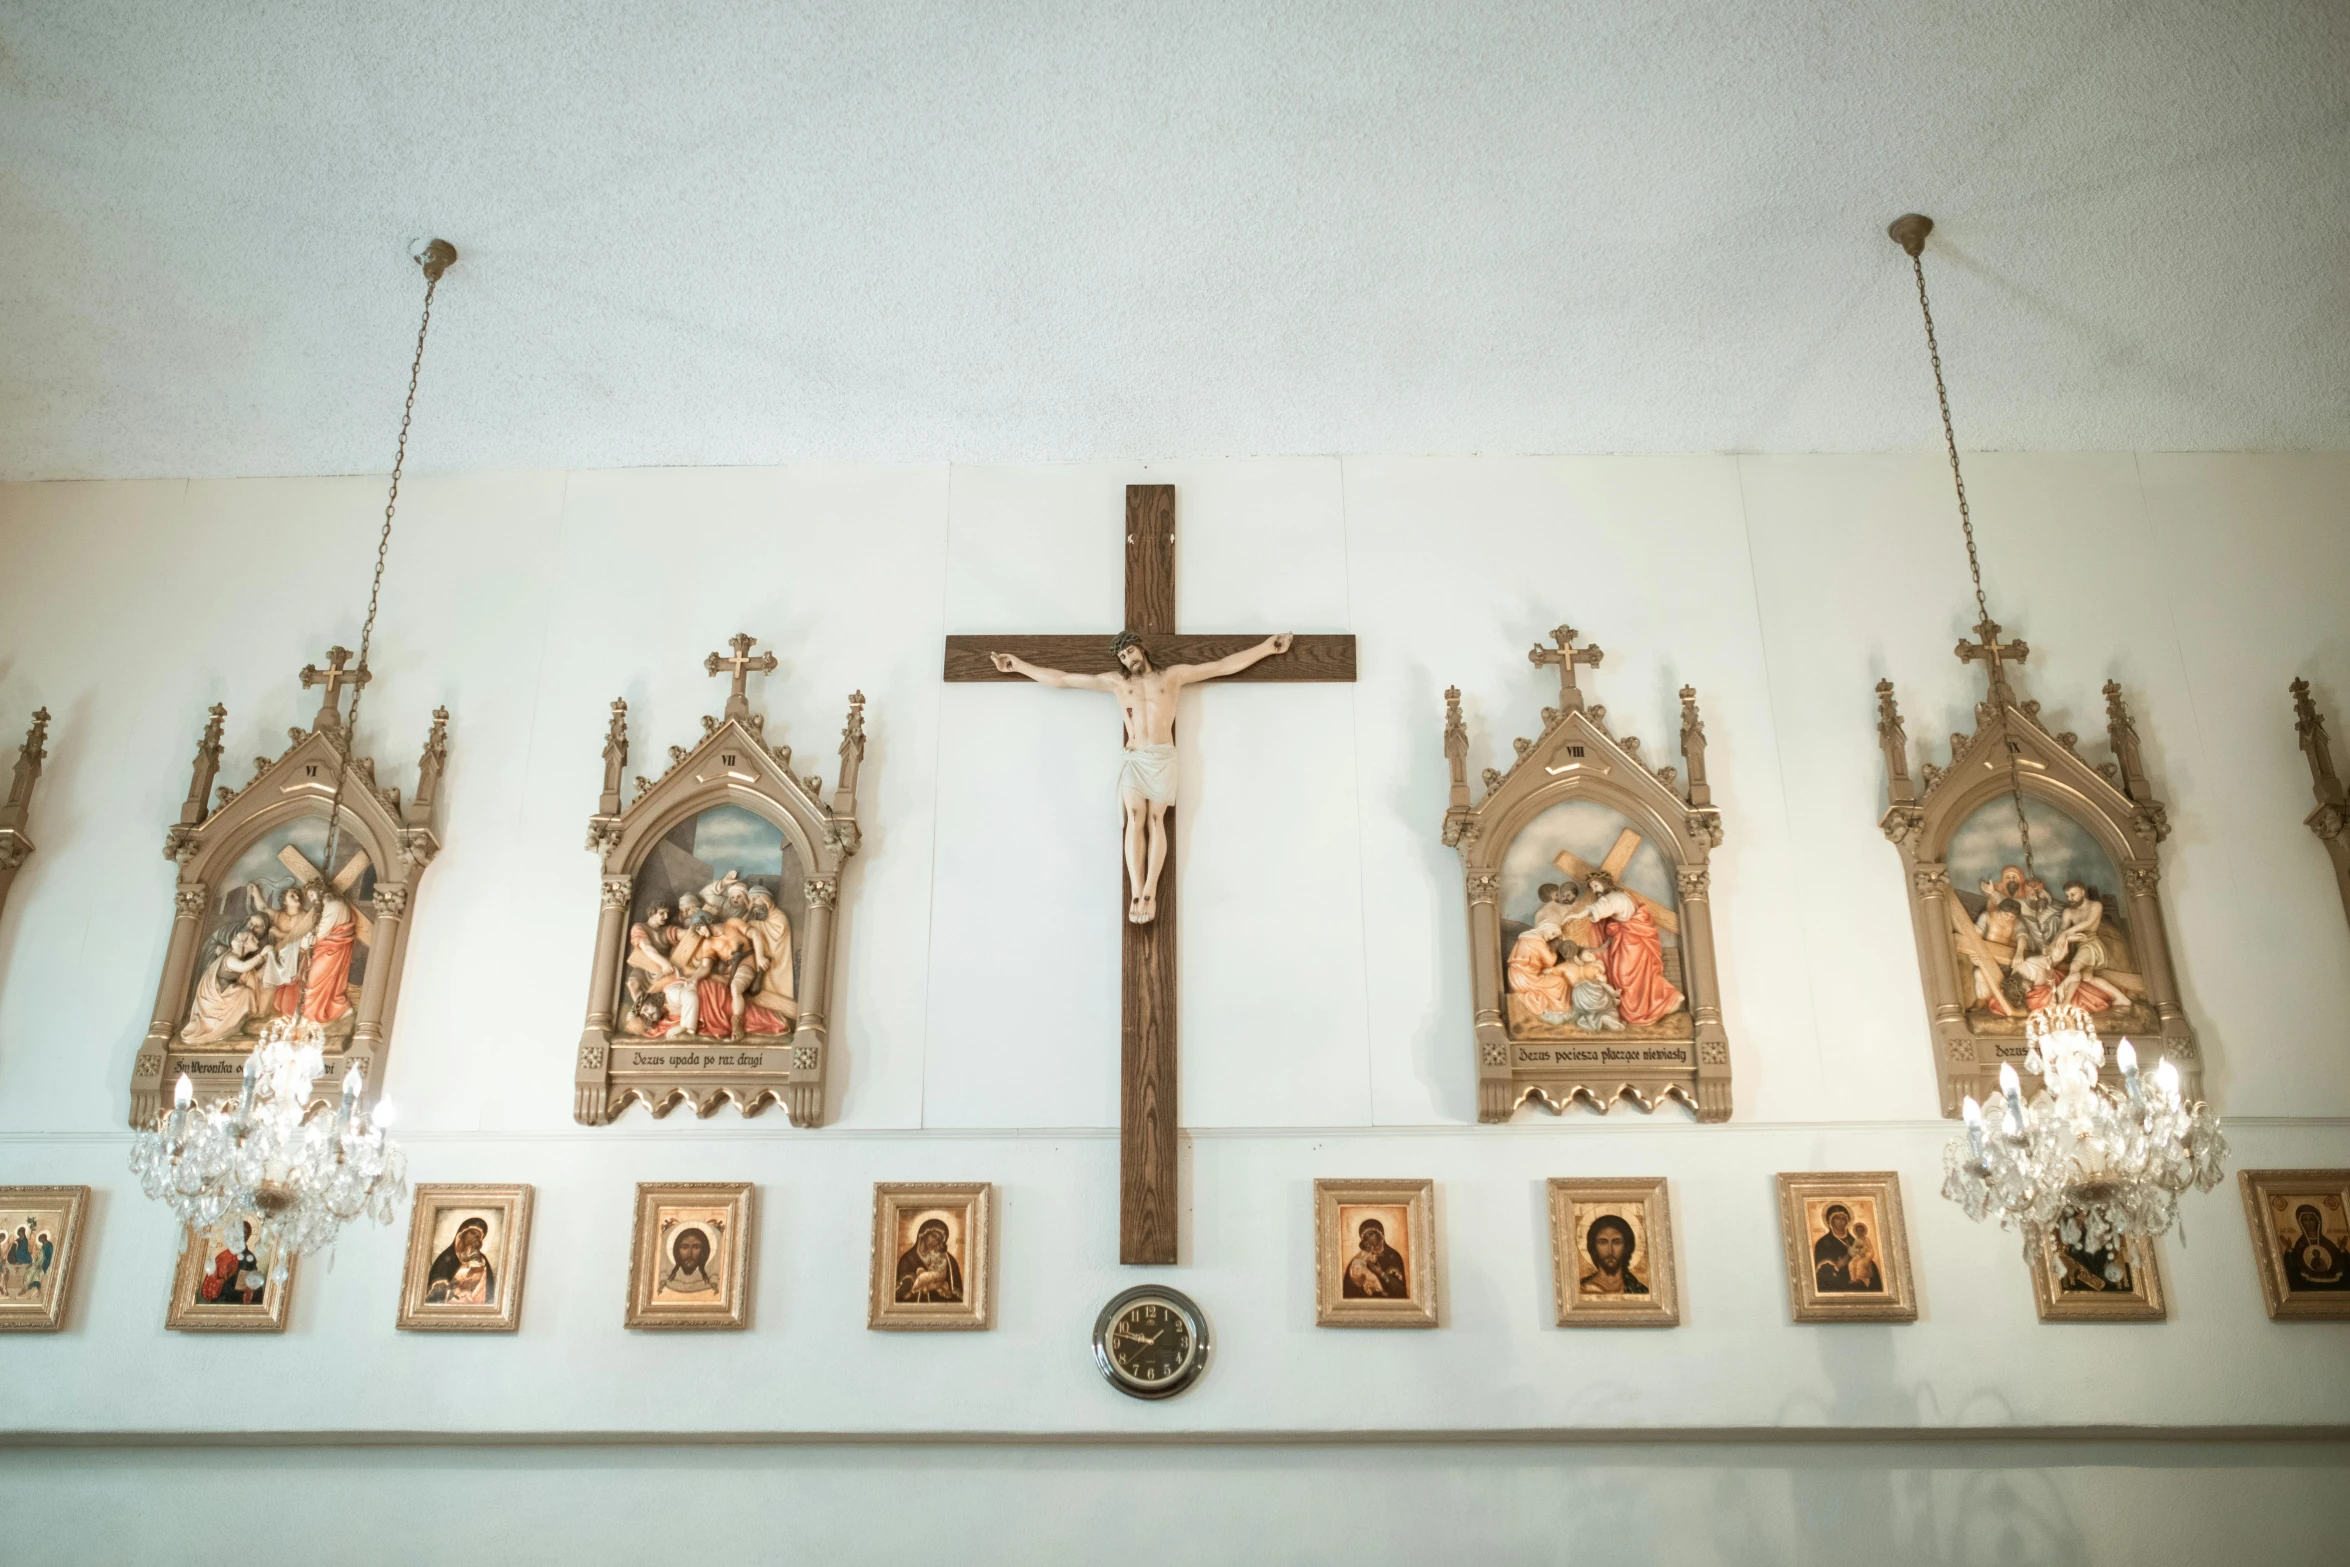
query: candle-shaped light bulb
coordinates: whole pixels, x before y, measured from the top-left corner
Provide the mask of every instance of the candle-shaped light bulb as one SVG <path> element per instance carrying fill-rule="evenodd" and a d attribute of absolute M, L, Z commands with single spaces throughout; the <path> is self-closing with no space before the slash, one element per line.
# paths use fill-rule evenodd
<path fill-rule="evenodd" d="M 2126 1076 L 2134 1075 L 2137 1070 L 2137 1059 L 2134 1045 L 2125 1037 L 2119 1043 L 2116 1049 L 2116 1062 L 2121 1072 Z"/>
<path fill-rule="evenodd" d="M 2011 1062 L 2001 1062 L 1999 1076 L 2006 1107 L 2004 1122 L 2005 1135 L 2012 1140 L 2021 1138 L 2024 1119 L 2024 1112 L 2020 1089 L 2020 1078 Z"/>
<path fill-rule="evenodd" d="M 363 1079 L 355 1062 L 342 1078 L 342 1094 L 334 1125 L 334 1139 L 339 1143 L 353 1122 L 358 1112 Z"/>
<path fill-rule="evenodd" d="M 188 1075 L 184 1071 L 179 1077 L 175 1088 L 173 1109 L 169 1123 L 169 1138 L 175 1150 L 184 1143 L 186 1125 L 194 1097 L 192 1083 Z"/>
<path fill-rule="evenodd" d="M 239 1119 L 249 1118 L 258 1083 L 258 1052 L 248 1053 L 243 1069 L 242 1089 L 239 1106 Z"/>
<path fill-rule="evenodd" d="M 2175 1067 L 2166 1057 L 2158 1061 L 2155 1071 L 2156 1082 L 2165 1095 L 2175 1098 L 2178 1093 L 2179 1075 Z"/>
<path fill-rule="evenodd" d="M 1961 1109 L 1966 1128 L 1972 1163 L 1979 1168 L 1983 1163 L 1983 1131 L 1981 1107 L 1971 1095 L 1964 1098 Z"/>
<path fill-rule="evenodd" d="M 375 1127 L 380 1131 L 387 1129 L 394 1119 L 394 1107 L 388 1097 L 379 1097 L 371 1114 L 371 1119 Z"/>

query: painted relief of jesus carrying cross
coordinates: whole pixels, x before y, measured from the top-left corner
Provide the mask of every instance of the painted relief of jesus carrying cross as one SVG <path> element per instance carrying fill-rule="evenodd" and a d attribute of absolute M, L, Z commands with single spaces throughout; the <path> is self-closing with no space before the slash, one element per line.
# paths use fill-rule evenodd
<path fill-rule="evenodd" d="M 1125 751 L 1117 783 L 1124 820 L 1124 856 L 1130 897 L 1126 917 L 1133 924 L 1148 924 L 1156 917 L 1158 883 L 1167 854 L 1166 814 L 1177 794 L 1177 756 L 1173 733 L 1179 693 L 1183 687 L 1240 673 L 1266 658 L 1288 652 L 1294 637 L 1285 632 L 1212 662 L 1153 668 L 1139 634 L 1129 629 L 1115 638 L 1111 649 L 1118 671 L 1091 675 L 1038 667 L 1007 651 L 990 652 L 993 667 L 1049 686 L 1109 692 L 1121 703 Z"/>

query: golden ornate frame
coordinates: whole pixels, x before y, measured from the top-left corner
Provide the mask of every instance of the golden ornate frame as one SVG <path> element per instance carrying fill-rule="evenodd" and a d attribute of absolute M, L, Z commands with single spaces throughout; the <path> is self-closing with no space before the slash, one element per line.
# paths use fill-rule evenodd
<path fill-rule="evenodd" d="M 755 1219 L 755 1185 L 745 1182 L 637 1183 L 625 1322 L 626 1327 L 659 1330 L 742 1330 L 749 1323 L 750 1271 L 754 1253 L 751 1232 Z M 710 1305 L 655 1305 L 651 1298 L 658 1267 L 660 1236 L 656 1222 L 657 1209 L 663 1205 L 728 1206 L 727 1234 L 719 1238 L 726 1255 L 726 1286 Z"/>
<path fill-rule="evenodd" d="M 54 1237 L 56 1261 L 50 1276 L 56 1283 L 39 1307 L 0 1303 L 0 1332 L 57 1332 L 63 1327 L 73 1285 L 79 1272 L 80 1254 L 92 1187 L 65 1185 L 38 1185 L 30 1186 L 0 1186 L 0 1216 L 35 1208 L 62 1207 L 65 1216 L 59 1221 L 60 1234 Z M 5 1222 L 0 1222 L 0 1240 L 8 1237 Z"/>
<path fill-rule="evenodd" d="M 1799 1323 L 1869 1322 L 1912 1322 L 1918 1315 L 1897 1171 L 1779 1173 L 1777 1183 L 1793 1320 Z M 1885 1231 L 1879 1249 L 1887 1289 L 1875 1298 L 1847 1297 L 1819 1292 L 1803 1208 L 1806 1199 L 1850 1198 L 1856 1195 L 1874 1200 Z"/>
<path fill-rule="evenodd" d="M 989 1183 L 875 1183 L 868 1329 L 915 1331 L 992 1329 L 993 1186 Z M 899 1303 L 895 1300 L 896 1232 L 901 1214 L 918 1209 L 961 1209 L 964 1234 L 964 1301 L 951 1304 Z"/>
<path fill-rule="evenodd" d="M 2128 1242 L 2128 1262 L 2132 1283 L 2130 1291 L 2102 1295 L 2062 1291 L 2059 1286 L 2062 1268 L 2057 1237 L 2049 1231 L 2035 1232 L 2027 1244 L 2026 1258 L 2038 1319 L 2044 1322 L 2161 1322 L 2168 1316 L 2157 1245 L 2136 1238 Z"/>
<path fill-rule="evenodd" d="M 261 1305 L 197 1306 L 192 1300 L 211 1240 L 183 1229 L 182 1247 L 174 1270 L 172 1292 L 167 1307 L 165 1326 L 169 1331 L 241 1333 L 283 1333 L 289 1320 L 291 1292 L 299 1272 L 299 1257 L 290 1262 L 286 1279 L 269 1284 L 265 1301 Z M 270 1259 L 259 1259 L 266 1271 Z"/>
<path fill-rule="evenodd" d="M 1316 1325 L 1328 1327 L 1431 1328 L 1439 1326 L 1437 1240 L 1433 1198 L 1434 1182 L 1428 1179 L 1397 1181 L 1349 1179 L 1314 1181 L 1315 1230 Z M 1404 1253 L 1409 1293 L 1406 1300 L 1390 1302 L 1345 1299 L 1343 1292 L 1344 1253 L 1351 1239 L 1338 1231 L 1341 1205 L 1401 1206 L 1408 1210 L 1409 1250 Z"/>
<path fill-rule="evenodd" d="M 2264 1213 L 2270 1197 L 2282 1195 L 2334 1196 L 2350 1208 L 2350 1169 L 2246 1169 L 2238 1174 L 2265 1306 L 2270 1320 L 2350 1321 L 2350 1291 L 2318 1293 L 2292 1290 L 2284 1274 L 2281 1249 Z"/>
<path fill-rule="evenodd" d="M 395 1326 L 402 1331 L 514 1332 L 518 1330 L 535 1194 L 530 1184 L 437 1184 L 420 1184 L 413 1189 L 410 1230 Z M 432 1258 L 430 1245 L 437 1211 L 451 1207 L 494 1210 L 505 1218 L 506 1252 L 496 1265 L 497 1299 L 489 1305 L 427 1305 L 424 1300 Z"/>
<path fill-rule="evenodd" d="M 1551 1178 L 1547 1183 L 1557 1327 L 1672 1327 L 1680 1325 L 1680 1286 L 1667 1179 L 1659 1178 Z M 1574 1233 L 1573 1212 L 1576 1203 L 1610 1203 L 1639 1208 L 1647 1236 L 1644 1266 L 1648 1276 L 1648 1297 L 1585 1298 L 1578 1288 L 1583 1255 Z"/>

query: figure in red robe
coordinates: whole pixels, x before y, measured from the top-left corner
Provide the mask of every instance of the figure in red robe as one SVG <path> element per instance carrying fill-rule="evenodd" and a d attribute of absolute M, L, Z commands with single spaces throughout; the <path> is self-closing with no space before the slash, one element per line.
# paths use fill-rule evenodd
<path fill-rule="evenodd" d="M 199 1298 L 207 1304 L 240 1305 L 260 1304 L 265 1300 L 266 1282 L 251 1247 L 251 1223 L 243 1225 L 241 1250 L 233 1251 L 223 1248 L 216 1255 L 210 1268 L 198 1280 Z"/>
<path fill-rule="evenodd" d="M 1602 958 L 1609 982 L 1619 991 L 1618 1011 L 1627 1025 L 1637 1027 L 1658 1021 L 1683 1005 L 1683 993 L 1664 977 L 1661 936 L 1647 907 L 1620 888 L 1606 871 L 1593 871 L 1587 881 L 1589 903 L 1579 912 L 1598 924 L 1602 939 Z"/>
<path fill-rule="evenodd" d="M 320 931 L 311 950 L 300 1009 L 303 1019 L 322 1024 L 334 1022 L 349 1013 L 348 984 L 354 951 L 355 919 L 349 906 L 339 895 L 329 892 L 320 913 Z"/>

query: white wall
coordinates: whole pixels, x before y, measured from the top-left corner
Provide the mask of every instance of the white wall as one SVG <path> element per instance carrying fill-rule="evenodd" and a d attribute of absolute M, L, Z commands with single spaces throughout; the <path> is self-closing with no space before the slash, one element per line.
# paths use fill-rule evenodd
<path fill-rule="evenodd" d="M 27 863 L 0 924 L 0 1181 L 84 1181 L 101 1188 L 69 1331 L 4 1343 L 6 1431 L 1448 1432 L 1547 1428 L 2350 1423 L 2350 1327 L 2267 1322 L 2233 1184 L 2186 1202 L 2186 1233 L 2163 1247 L 2174 1312 L 2164 1326 L 2038 1325 L 2013 1238 L 1972 1225 L 1936 1195 L 1943 1138 L 1898 857 L 1875 829 L 1883 788 L 1870 687 L 1890 674 L 1919 740 L 1968 724 L 1978 681 L 1949 651 L 1973 616 L 1943 470 L 1930 458 L 1391 459 L 1080 466 L 647 470 L 420 478 L 406 487 L 361 730 L 392 782 L 408 785 L 431 706 L 453 711 L 440 858 L 423 878 L 389 1075 L 417 1180 L 531 1180 L 541 1201 L 519 1336 L 398 1335 L 391 1327 L 403 1234 L 364 1228 L 300 1275 L 282 1339 L 165 1334 L 172 1231 L 125 1171 L 127 1082 L 168 933 L 173 867 L 160 855 L 207 703 L 228 703 L 227 783 L 313 711 L 294 671 L 354 635 L 382 490 L 375 479 L 0 485 L 0 738 L 39 702 L 56 714 Z M 2025 687 L 2102 755 L 2102 680 L 2124 682 L 2173 824 L 2164 885 L 2184 986 L 2239 1165 L 2350 1164 L 2350 933 L 2315 839 L 2285 683 L 2305 673 L 2350 747 L 2350 457 L 1984 454 L 1969 461 L 1995 613 L 2034 645 Z M 1713 884 L 1737 1091 L 1732 1123 L 1700 1129 L 1677 1108 L 1475 1125 L 1458 861 L 1440 844 L 1442 687 L 1463 686 L 1477 769 L 1535 730 L 1552 685 L 1523 649 L 1563 618 L 1609 650 L 1596 687 L 1615 727 L 1671 752 L 1680 683 L 1699 687 L 1727 832 Z M 569 1086 L 598 898 L 583 828 L 598 786 L 605 703 L 625 695 L 639 762 L 692 737 L 723 696 L 699 660 L 746 628 L 783 658 L 759 693 L 772 735 L 829 762 L 849 689 L 869 696 L 863 850 L 845 889 L 832 1124 L 796 1133 L 779 1116 L 574 1126 Z M 1230 687 L 1186 696 L 1182 772 L 1183 1286 L 1204 1303 L 1220 1341 L 1211 1375 L 1171 1405 L 1137 1405 L 1102 1386 L 1083 1342 L 1101 1300 L 1137 1275 L 1114 1264 L 1117 993 L 1114 712 L 1095 696 L 938 681 L 943 632 L 1115 627 L 1124 483 L 1177 484 L 1181 623 L 1192 629 L 1354 631 L 1358 685 Z M 1689 1309 L 1670 1333 L 1569 1333 L 1549 1326 L 1544 1177 L 1657 1172 L 1673 1179 Z M 1914 1326 L 1797 1327 L 1788 1322 L 1772 1172 L 1885 1166 L 1902 1171 L 1923 1310 Z M 870 1182 L 931 1177 L 1000 1183 L 1000 1328 L 986 1335 L 876 1335 L 862 1326 Z M 620 1326 L 631 1183 L 652 1178 L 751 1178 L 762 1196 L 753 1329 L 743 1337 L 630 1334 Z M 1445 1327 L 1435 1334 L 1346 1333 L 1312 1327 L 1309 1182 L 1373 1174 L 1438 1178 Z"/>

